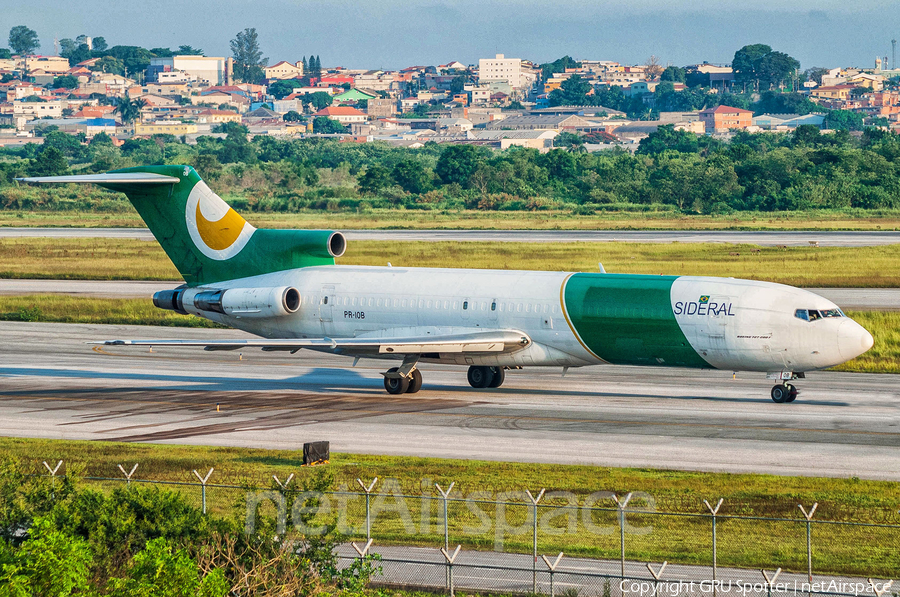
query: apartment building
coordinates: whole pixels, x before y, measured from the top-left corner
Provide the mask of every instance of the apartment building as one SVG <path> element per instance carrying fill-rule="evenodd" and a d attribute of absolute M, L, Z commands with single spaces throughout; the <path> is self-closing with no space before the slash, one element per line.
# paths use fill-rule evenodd
<path fill-rule="evenodd" d="M 530 84 L 528 74 L 522 67 L 522 60 L 518 58 L 507 58 L 502 54 L 498 54 L 492 59 L 479 59 L 479 66 L 478 75 L 480 83 L 486 83 L 492 81 L 504 81 L 508 82 L 510 86 L 516 89 L 527 88 Z"/>
<path fill-rule="evenodd" d="M 752 125 L 753 111 L 721 105 L 714 108 L 710 108 L 699 112 L 700 122 L 704 123 L 705 127 L 707 133 L 716 133 L 727 132 L 733 129 L 746 129 Z"/>

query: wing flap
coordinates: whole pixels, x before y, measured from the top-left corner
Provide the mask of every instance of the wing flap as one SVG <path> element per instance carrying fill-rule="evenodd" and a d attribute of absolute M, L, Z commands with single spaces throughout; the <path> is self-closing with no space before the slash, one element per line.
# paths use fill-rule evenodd
<path fill-rule="evenodd" d="M 524 333 L 514 330 L 495 330 L 464 334 L 402 338 L 380 338 L 374 337 L 356 338 L 266 339 L 222 340 L 113 340 L 94 342 L 89 344 L 112 346 L 201 347 L 209 351 L 225 351 L 249 348 L 259 348 L 265 351 L 295 351 L 306 348 L 351 355 L 357 354 L 400 355 L 430 353 L 508 353 L 523 349 L 531 344 L 531 338 Z"/>

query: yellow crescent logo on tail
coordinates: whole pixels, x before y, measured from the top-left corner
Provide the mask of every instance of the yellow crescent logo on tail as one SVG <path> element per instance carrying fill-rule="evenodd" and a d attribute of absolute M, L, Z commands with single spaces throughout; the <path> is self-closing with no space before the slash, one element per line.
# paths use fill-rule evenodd
<path fill-rule="evenodd" d="M 233 245 L 238 238 L 246 222 L 233 208 L 229 208 L 225 215 L 217 221 L 210 221 L 203 216 L 201 206 L 198 201 L 195 215 L 198 232 L 205 245 L 211 249 L 218 251 L 224 250 Z"/>
<path fill-rule="evenodd" d="M 211 259 L 220 260 L 229 259 L 241 251 L 247 243 L 256 229 L 248 223 L 209 188 L 204 182 L 200 181 L 192 189 L 187 201 L 186 210 L 186 224 L 192 240 L 199 251 Z"/>

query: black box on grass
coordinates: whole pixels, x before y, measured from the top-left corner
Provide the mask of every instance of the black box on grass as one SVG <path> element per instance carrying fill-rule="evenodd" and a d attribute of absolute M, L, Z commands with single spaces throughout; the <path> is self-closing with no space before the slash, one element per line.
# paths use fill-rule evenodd
<path fill-rule="evenodd" d="M 303 464 L 306 465 L 321 463 L 329 460 L 330 456 L 330 443 L 327 441 L 319 441 L 315 442 L 308 442 L 303 444 Z"/>

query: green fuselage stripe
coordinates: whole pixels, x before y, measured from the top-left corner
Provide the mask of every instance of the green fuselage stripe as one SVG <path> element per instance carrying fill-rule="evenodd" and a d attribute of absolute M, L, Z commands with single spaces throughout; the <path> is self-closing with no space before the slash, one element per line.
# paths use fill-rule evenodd
<path fill-rule="evenodd" d="M 671 288 L 677 276 L 664 276 L 578 273 L 568 277 L 563 286 L 563 309 L 573 330 L 587 349 L 600 359 L 613 364 L 673 366 L 704 368 L 711 367 L 693 349 L 676 321 L 671 304 Z"/>

